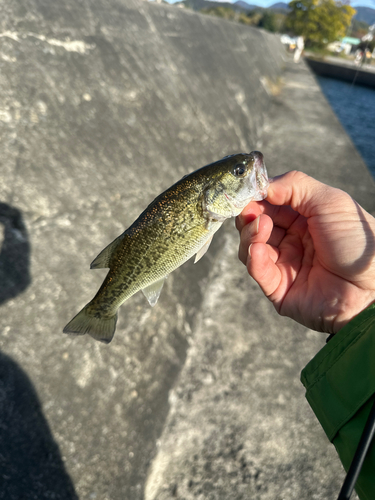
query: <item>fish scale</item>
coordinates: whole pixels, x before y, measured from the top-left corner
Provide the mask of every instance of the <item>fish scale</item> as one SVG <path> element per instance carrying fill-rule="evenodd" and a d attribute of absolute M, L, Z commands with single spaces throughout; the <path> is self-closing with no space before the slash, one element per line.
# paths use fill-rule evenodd
<path fill-rule="evenodd" d="M 261 200 L 266 197 L 268 185 L 268 177 L 262 153 L 255 151 L 248 154 L 241 153 L 229 156 L 197 170 L 186 176 L 157 197 L 128 229 L 103 250 L 91 264 L 91 268 L 110 268 L 108 273 L 94 298 L 66 325 L 63 332 L 76 335 L 88 334 L 100 341 L 107 343 L 112 340 L 116 326 L 118 309 L 122 303 L 141 289 L 151 305 L 156 304 L 166 277 L 194 255 L 196 263 L 206 252 L 214 234 L 221 226 L 225 219 L 238 215 L 250 201 Z"/>

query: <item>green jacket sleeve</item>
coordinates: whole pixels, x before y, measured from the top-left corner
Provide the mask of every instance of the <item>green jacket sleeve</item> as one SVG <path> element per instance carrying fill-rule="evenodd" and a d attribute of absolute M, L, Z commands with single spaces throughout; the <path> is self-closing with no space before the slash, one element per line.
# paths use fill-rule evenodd
<path fill-rule="evenodd" d="M 349 468 L 363 430 L 374 399 L 375 391 L 375 304 L 373 304 L 357 316 L 334 336 L 325 346 L 309 363 L 302 372 L 301 380 L 306 389 L 306 397 L 329 439 L 334 444 L 346 471 Z M 375 438 L 372 443 L 362 469 L 355 488 L 361 500 L 375 500 Z"/>

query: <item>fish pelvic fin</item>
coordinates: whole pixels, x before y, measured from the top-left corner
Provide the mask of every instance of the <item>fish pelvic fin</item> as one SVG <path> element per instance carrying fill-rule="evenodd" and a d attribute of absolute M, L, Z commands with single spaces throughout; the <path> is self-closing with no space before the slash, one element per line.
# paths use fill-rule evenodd
<path fill-rule="evenodd" d="M 213 237 L 213 235 L 211 235 L 196 254 L 195 261 L 194 259 L 194 264 L 196 263 L 204 256 L 208 249 L 212 241 Z"/>
<path fill-rule="evenodd" d="M 115 332 L 117 320 L 117 312 L 113 316 L 106 318 L 89 315 L 87 309 L 87 305 L 64 327 L 63 332 L 73 335 L 81 335 L 88 334 L 96 340 L 107 344 L 110 343 L 113 338 Z"/>
<path fill-rule="evenodd" d="M 91 264 L 89 269 L 110 268 L 110 261 L 113 254 L 120 242 L 123 238 L 123 235 L 121 235 L 118 237 L 101 251 Z"/>
<path fill-rule="evenodd" d="M 159 298 L 166 277 L 163 277 L 150 285 L 142 289 L 142 291 L 145 296 L 152 307 L 155 306 Z"/>

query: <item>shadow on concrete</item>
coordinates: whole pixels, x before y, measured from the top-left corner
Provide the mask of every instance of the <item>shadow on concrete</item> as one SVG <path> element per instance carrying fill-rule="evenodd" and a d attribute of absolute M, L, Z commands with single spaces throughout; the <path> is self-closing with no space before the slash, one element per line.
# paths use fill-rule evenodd
<path fill-rule="evenodd" d="M 65 469 L 58 447 L 54 440 L 42 411 L 41 406 L 34 388 L 28 377 L 12 359 L 0 352 L 0 500 L 37 499 L 78 500 L 71 480 Z M 0 305 L 22 293 L 31 283 L 30 270 L 30 245 L 27 231 L 21 212 L 8 204 L 0 203 Z"/>
<path fill-rule="evenodd" d="M 27 230 L 21 212 L 17 209 L 5 203 L 0 203 L 0 301 L 0 305 L 16 296 L 27 288 L 31 282 L 29 269 L 30 257 L 30 245 Z"/>
<path fill-rule="evenodd" d="M 48 499 L 63 500 L 78 500 L 71 480 L 65 469 L 58 447 L 54 440 L 42 411 L 41 406 L 34 388 L 28 377 L 13 360 L 4 354 L 0 354 L 0 499 L 8 500 Z"/>

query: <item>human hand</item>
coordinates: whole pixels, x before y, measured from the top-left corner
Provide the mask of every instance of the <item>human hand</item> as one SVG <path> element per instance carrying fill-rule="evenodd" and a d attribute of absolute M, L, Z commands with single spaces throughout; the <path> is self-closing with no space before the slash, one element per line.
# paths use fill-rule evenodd
<path fill-rule="evenodd" d="M 266 296 L 271 300 L 279 314 L 289 317 L 314 330 L 330 333 L 335 333 L 375 300 L 375 219 L 354 201 L 347 193 L 319 182 L 303 173 L 294 171 L 273 179 L 268 190 L 267 200 L 250 203 L 236 219 L 236 225 L 241 234 L 239 258 L 247 267 L 248 272 L 258 283 Z"/>

